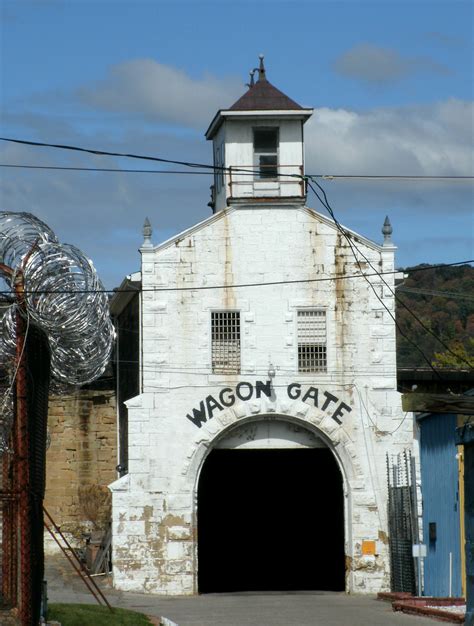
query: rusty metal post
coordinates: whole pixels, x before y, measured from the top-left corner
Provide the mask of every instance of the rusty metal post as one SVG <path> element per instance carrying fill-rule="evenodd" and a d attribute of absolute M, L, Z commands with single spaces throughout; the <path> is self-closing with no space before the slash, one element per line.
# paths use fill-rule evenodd
<path fill-rule="evenodd" d="M 19 311 L 17 311 L 16 323 L 17 341 L 16 352 L 17 362 L 16 385 L 16 416 L 14 438 L 14 449 L 16 460 L 17 470 L 18 510 L 19 556 L 19 615 L 22 626 L 32 626 L 32 585 L 31 566 L 32 562 L 31 553 L 31 511 L 29 457 L 29 439 L 26 372 L 25 351 L 25 323 Z"/>
<path fill-rule="evenodd" d="M 16 606 L 17 602 L 17 537 L 16 530 L 17 526 L 16 521 L 16 495 L 13 491 L 13 485 L 12 474 L 14 467 L 10 455 L 5 454 L 3 458 L 2 467 L 2 496 L 1 500 L 2 508 L 2 594 L 3 602 L 11 606 Z"/>

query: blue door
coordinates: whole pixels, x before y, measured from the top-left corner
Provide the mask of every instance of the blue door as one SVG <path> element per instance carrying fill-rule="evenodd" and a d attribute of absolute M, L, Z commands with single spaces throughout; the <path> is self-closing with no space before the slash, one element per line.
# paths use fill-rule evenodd
<path fill-rule="evenodd" d="M 421 431 L 420 442 L 423 509 L 423 536 L 427 549 L 427 557 L 425 561 L 425 595 L 445 597 L 449 595 L 450 567 L 450 552 L 452 561 L 451 574 L 452 595 L 459 597 L 461 592 L 460 533 L 460 525 L 457 452 L 455 442 L 456 414 L 430 414 L 419 421 Z"/>

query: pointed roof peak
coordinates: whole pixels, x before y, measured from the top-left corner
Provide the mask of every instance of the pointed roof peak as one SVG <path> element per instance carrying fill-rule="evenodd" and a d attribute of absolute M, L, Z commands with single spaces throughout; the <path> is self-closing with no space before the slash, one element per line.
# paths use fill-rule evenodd
<path fill-rule="evenodd" d="M 264 63 L 264 54 L 259 54 L 259 67 L 253 69 L 250 73 L 250 81 L 248 84 L 249 90 L 231 106 L 228 110 L 235 111 L 269 110 L 300 110 L 304 108 L 286 95 L 269 82 L 266 76 L 266 71 Z M 258 72 L 258 78 L 255 82 L 254 77 L 256 72 Z"/>
<path fill-rule="evenodd" d="M 224 119 L 242 117 L 253 117 L 272 118 L 276 117 L 300 119 L 304 122 L 313 114 L 313 109 L 301 106 L 269 82 L 266 76 L 266 69 L 264 63 L 264 54 L 259 54 L 259 67 L 253 68 L 250 72 L 250 78 L 247 84 L 248 89 L 231 107 L 217 111 L 205 134 L 207 139 L 212 139 L 219 128 Z M 255 75 L 258 71 L 258 77 L 255 81 Z"/>
<path fill-rule="evenodd" d="M 262 81 L 266 81 L 266 71 L 264 65 L 264 55 L 260 53 L 259 58 L 260 61 L 258 70 L 259 74 L 258 82 Z"/>

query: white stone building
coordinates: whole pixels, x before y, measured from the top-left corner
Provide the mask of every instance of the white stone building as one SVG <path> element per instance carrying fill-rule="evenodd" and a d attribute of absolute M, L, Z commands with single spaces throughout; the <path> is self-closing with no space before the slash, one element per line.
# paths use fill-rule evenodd
<path fill-rule="evenodd" d="M 148 226 L 141 252 L 141 278 L 140 327 L 140 394 L 128 400 L 128 472 L 111 485 L 113 496 L 113 572 L 117 589 L 172 594 L 241 590 L 328 589 L 365 593 L 388 589 L 390 576 L 387 538 L 386 455 L 412 446 L 412 421 L 403 419 L 400 397 L 397 392 L 394 311 L 394 251 L 387 224 L 383 246 L 350 231 L 341 232 L 331 219 L 308 207 L 303 169 L 303 125 L 313 112 L 298 105 L 267 82 L 262 63 L 257 80 L 230 109 L 218 111 L 205 136 L 213 141 L 216 170 L 213 215 L 158 246 L 152 245 Z M 113 306 L 117 314 L 126 306 L 127 297 L 118 293 Z"/>

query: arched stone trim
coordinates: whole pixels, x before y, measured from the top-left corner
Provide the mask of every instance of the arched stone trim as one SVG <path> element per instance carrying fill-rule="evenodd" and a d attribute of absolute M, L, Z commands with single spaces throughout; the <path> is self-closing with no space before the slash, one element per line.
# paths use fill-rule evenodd
<path fill-rule="evenodd" d="M 186 462 L 182 470 L 183 478 L 187 481 L 192 481 L 195 493 L 201 469 L 208 453 L 220 439 L 227 436 L 232 429 L 241 424 L 263 419 L 278 419 L 291 422 L 302 428 L 306 428 L 321 438 L 333 452 L 339 465 L 343 478 L 345 493 L 349 490 L 352 482 L 365 479 L 358 459 L 353 441 L 342 425 L 338 424 L 327 415 L 320 412 L 300 400 L 276 402 L 271 402 L 262 398 L 238 404 L 205 423 L 197 433 L 189 449 Z"/>

